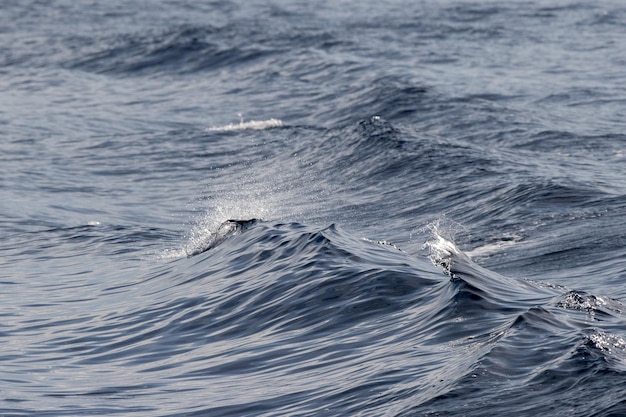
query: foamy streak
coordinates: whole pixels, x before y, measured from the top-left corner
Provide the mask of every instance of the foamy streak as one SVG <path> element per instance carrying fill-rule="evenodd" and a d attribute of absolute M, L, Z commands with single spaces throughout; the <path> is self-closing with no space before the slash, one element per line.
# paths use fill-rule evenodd
<path fill-rule="evenodd" d="M 225 126 L 211 127 L 207 129 L 210 131 L 218 131 L 223 132 L 227 131 L 248 130 L 262 130 L 274 128 L 281 127 L 283 126 L 283 122 L 278 119 L 271 118 L 267 120 L 261 121 L 256 121 L 254 120 L 246 122 L 241 121 L 240 123 L 236 124 L 230 124 Z"/>
<path fill-rule="evenodd" d="M 477 247 L 470 251 L 466 251 L 465 254 L 471 258 L 482 256 L 486 256 L 490 255 L 494 253 L 502 252 L 502 250 L 516 245 L 523 239 L 516 235 L 511 235 L 510 238 L 500 240 L 496 242 Z"/>

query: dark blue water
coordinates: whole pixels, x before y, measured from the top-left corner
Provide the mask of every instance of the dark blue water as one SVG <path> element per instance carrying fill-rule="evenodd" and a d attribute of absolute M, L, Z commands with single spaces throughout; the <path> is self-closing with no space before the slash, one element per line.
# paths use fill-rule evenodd
<path fill-rule="evenodd" d="M 504 416 L 626 416 L 626 156 L 626 7 L 622 2 L 362 1 L 42 1 L 3 0 L 0 13 L 0 416 L 122 415 L 127 416 Z"/>

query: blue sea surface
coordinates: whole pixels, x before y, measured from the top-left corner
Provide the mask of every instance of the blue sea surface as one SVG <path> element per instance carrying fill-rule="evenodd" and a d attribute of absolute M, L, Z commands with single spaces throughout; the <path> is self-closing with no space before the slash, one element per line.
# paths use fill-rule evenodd
<path fill-rule="evenodd" d="M 0 16 L 0 415 L 5 416 L 572 416 L 626 416 L 626 5 L 618 0 L 502 2 L 490 1 L 207 0 L 75 1 L 2 0 Z"/>

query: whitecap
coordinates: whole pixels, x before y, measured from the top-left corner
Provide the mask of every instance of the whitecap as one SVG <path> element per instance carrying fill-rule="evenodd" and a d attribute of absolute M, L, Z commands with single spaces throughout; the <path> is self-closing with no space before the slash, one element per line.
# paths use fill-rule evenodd
<path fill-rule="evenodd" d="M 222 126 L 218 126 L 210 127 L 206 130 L 213 131 L 222 132 L 244 130 L 263 130 L 285 126 L 280 119 L 270 118 L 271 119 L 258 121 L 254 120 L 249 121 L 245 122 L 242 120 L 236 124 L 230 124 Z"/>
<path fill-rule="evenodd" d="M 426 229 L 430 230 L 430 235 L 427 241 L 423 244 L 422 249 L 428 251 L 428 256 L 433 263 L 443 267 L 446 274 L 451 274 L 450 267 L 450 261 L 453 256 L 460 256 L 461 252 L 454 242 L 453 237 L 456 229 L 460 225 L 444 217 L 442 217 L 427 225 Z"/>

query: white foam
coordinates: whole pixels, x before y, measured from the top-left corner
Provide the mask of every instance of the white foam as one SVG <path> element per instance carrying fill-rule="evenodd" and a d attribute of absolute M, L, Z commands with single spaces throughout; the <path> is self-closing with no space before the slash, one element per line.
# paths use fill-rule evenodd
<path fill-rule="evenodd" d="M 236 124 L 230 124 L 222 126 L 210 127 L 206 130 L 213 131 L 222 132 L 244 130 L 263 130 L 280 127 L 284 125 L 282 121 L 278 119 L 272 118 L 271 119 L 259 121 L 253 120 L 245 122 L 242 120 Z"/>
<path fill-rule="evenodd" d="M 592 334 L 589 338 L 595 345 L 599 349 L 611 352 L 617 350 L 622 352 L 626 351 L 626 341 L 622 338 L 616 335 L 610 334 L 599 331 Z"/>
<path fill-rule="evenodd" d="M 429 251 L 428 256 L 434 264 L 444 267 L 444 272 L 449 273 L 450 260 L 453 255 L 460 255 L 461 251 L 452 240 L 455 231 L 460 225 L 443 217 L 425 226 L 430 231 L 430 235 L 428 239 L 424 244 L 422 248 Z"/>

